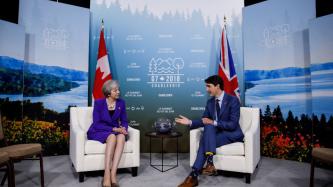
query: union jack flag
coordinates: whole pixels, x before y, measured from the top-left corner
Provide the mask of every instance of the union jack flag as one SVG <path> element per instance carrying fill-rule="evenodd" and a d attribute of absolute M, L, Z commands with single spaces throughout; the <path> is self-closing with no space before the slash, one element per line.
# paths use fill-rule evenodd
<path fill-rule="evenodd" d="M 240 99 L 240 92 L 238 84 L 238 80 L 235 69 L 233 60 L 232 55 L 227 37 L 226 29 L 225 25 L 222 31 L 221 38 L 220 59 L 218 71 L 218 75 L 223 79 L 224 83 L 224 91 L 227 93 L 238 97 L 239 101 Z"/>

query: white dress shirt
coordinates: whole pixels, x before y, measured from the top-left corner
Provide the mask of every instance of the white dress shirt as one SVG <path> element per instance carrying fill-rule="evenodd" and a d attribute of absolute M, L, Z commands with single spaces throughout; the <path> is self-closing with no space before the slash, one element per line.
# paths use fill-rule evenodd
<path fill-rule="evenodd" d="M 224 91 L 221 91 L 223 92 L 219 95 L 221 96 L 215 97 L 215 102 L 217 98 L 218 100 L 219 98 L 219 105 L 221 109 L 222 102 L 224 95 Z M 217 114 L 215 109 L 215 113 L 216 119 L 215 117 L 216 120 L 213 121 L 213 125 L 216 126 L 217 126 L 217 120 L 216 122 L 217 119 Z M 189 124 L 187 125 L 191 126 L 192 124 L 192 120 L 189 120 Z"/>
<path fill-rule="evenodd" d="M 224 96 L 224 91 L 221 91 L 223 92 L 219 95 L 221 96 L 215 97 L 215 102 L 217 98 L 219 101 L 220 102 L 218 102 L 221 110 L 222 101 Z M 218 117 L 215 109 L 215 115 L 216 117 L 213 124 L 215 126 L 217 126 L 217 121 Z"/>

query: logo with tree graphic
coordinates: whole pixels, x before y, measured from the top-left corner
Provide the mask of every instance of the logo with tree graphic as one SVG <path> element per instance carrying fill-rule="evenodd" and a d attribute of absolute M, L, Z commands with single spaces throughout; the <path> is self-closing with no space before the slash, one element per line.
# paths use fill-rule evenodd
<path fill-rule="evenodd" d="M 146 82 L 149 84 L 153 87 L 159 88 L 170 87 L 175 88 L 180 87 L 180 85 L 184 83 L 181 78 L 185 75 L 181 73 L 181 71 L 184 67 L 184 60 L 181 58 L 169 58 L 165 59 L 159 58 L 152 58 L 150 62 L 149 63 L 149 71 L 148 69 L 149 82 Z"/>

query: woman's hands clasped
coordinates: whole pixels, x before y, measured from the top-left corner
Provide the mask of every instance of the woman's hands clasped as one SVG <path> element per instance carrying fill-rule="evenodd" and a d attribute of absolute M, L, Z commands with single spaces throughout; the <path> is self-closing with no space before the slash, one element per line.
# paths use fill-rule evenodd
<path fill-rule="evenodd" d="M 127 135 L 129 133 L 127 132 L 125 127 L 120 126 L 119 128 L 115 127 L 114 126 L 113 131 L 121 134 Z"/>

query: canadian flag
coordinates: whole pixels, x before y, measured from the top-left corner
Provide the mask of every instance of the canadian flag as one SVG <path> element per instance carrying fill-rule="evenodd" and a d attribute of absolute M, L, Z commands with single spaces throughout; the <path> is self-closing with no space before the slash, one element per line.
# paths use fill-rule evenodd
<path fill-rule="evenodd" d="M 240 99 L 240 92 L 238 84 L 238 79 L 237 77 L 233 59 L 226 32 L 226 26 L 222 29 L 221 40 L 220 61 L 218 67 L 218 75 L 223 79 L 224 85 L 224 91 L 229 94 L 236 96 Z"/>
<path fill-rule="evenodd" d="M 102 21 L 102 28 L 100 34 L 99 47 L 98 51 L 98 55 L 96 67 L 94 84 L 93 91 L 93 97 L 95 100 L 98 99 L 103 98 L 104 96 L 102 92 L 102 87 L 105 82 L 112 79 L 112 75 L 111 74 L 110 69 L 107 52 L 104 36 L 104 25 Z"/>

